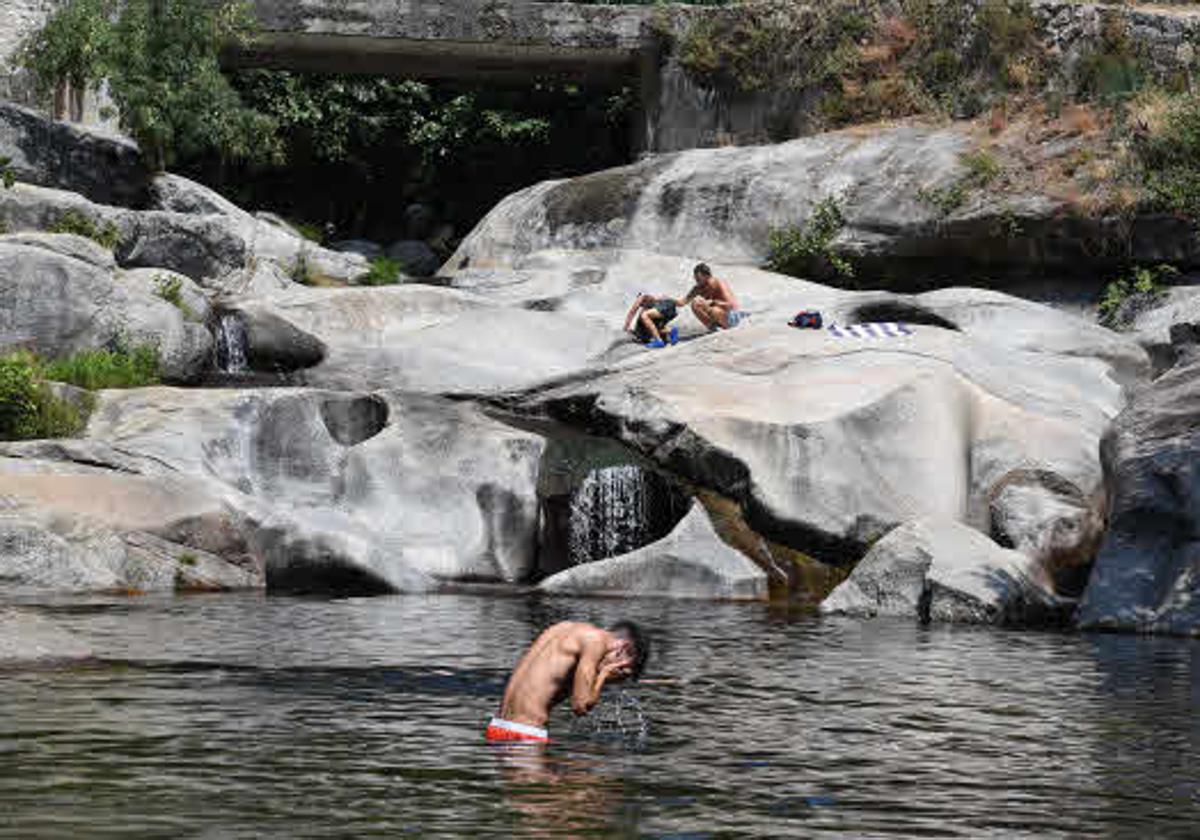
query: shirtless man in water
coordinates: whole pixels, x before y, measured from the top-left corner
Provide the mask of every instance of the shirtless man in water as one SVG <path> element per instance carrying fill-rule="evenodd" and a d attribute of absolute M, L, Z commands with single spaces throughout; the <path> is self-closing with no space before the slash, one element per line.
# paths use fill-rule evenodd
<path fill-rule="evenodd" d="M 639 626 L 623 620 L 605 630 L 586 623 L 560 622 L 543 631 L 518 663 L 507 685 L 498 716 L 492 719 L 485 733 L 488 741 L 549 741 L 545 725 L 553 707 L 569 696 L 573 712 L 579 716 L 587 714 L 597 703 L 604 685 L 640 677 L 649 651 L 649 644 Z"/>
<path fill-rule="evenodd" d="M 676 302 L 680 306 L 691 305 L 691 309 L 700 322 L 710 330 L 729 329 L 737 326 L 745 316 L 740 308 L 737 300 L 727 282 L 713 276 L 711 269 L 707 264 L 701 263 L 695 266 L 693 273 L 695 284 L 685 297 Z"/>

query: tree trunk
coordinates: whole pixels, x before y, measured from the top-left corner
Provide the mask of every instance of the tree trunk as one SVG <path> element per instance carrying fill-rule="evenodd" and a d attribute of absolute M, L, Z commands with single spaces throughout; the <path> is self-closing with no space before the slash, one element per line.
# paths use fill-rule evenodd
<path fill-rule="evenodd" d="M 69 88 L 68 84 L 65 80 L 59 82 L 55 87 L 53 96 L 52 111 L 52 117 L 56 120 L 62 120 L 68 117 L 68 108 Z"/>

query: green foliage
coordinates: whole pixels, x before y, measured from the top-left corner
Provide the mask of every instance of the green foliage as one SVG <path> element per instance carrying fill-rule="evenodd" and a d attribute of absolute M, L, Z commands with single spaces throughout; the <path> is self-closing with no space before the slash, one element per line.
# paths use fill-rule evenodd
<path fill-rule="evenodd" d="M 1037 27 L 1030 0 L 985 0 L 974 14 L 971 4 L 933 0 L 904 0 L 902 7 L 915 35 L 912 44 L 901 61 L 906 73 L 921 87 L 924 97 L 949 115 L 960 118 L 977 116 L 993 100 L 1009 91 L 1030 89 L 1045 79 L 1044 53 L 1037 39 Z"/>
<path fill-rule="evenodd" d="M 39 373 L 42 379 L 65 382 L 90 390 L 141 387 L 156 384 L 160 381 L 160 365 L 157 349 L 147 344 L 129 349 L 123 348 L 79 351 L 59 360 L 39 363 Z"/>
<path fill-rule="evenodd" d="M 1153 267 L 1138 266 L 1134 268 L 1131 275 L 1113 280 L 1105 289 L 1099 305 L 1099 319 L 1102 324 L 1113 329 L 1120 329 L 1126 326 L 1142 311 L 1159 302 L 1166 293 L 1164 282 L 1180 273 L 1175 267 L 1167 264 L 1161 264 Z"/>
<path fill-rule="evenodd" d="M 843 1 L 819 10 L 784 0 L 744 0 L 726 12 L 697 18 L 678 44 L 678 59 L 685 72 L 700 85 L 710 88 L 751 92 L 777 88 L 799 89 L 824 82 L 855 60 L 854 44 L 870 30 L 870 23 L 854 3 Z"/>
<path fill-rule="evenodd" d="M 940 216 L 945 217 L 950 215 L 965 204 L 971 190 L 985 188 L 998 178 L 1002 172 L 1001 164 L 987 151 L 981 150 L 963 155 L 960 160 L 966 169 L 966 173 L 956 181 L 948 186 L 939 188 L 920 188 L 917 194 L 918 200 L 934 208 Z"/>
<path fill-rule="evenodd" d="M 917 193 L 918 200 L 936 210 L 940 216 L 945 217 L 950 215 L 964 204 L 968 195 L 968 191 L 964 182 L 960 180 L 948 186 L 939 188 L 920 188 Z"/>
<path fill-rule="evenodd" d="M 796 226 L 773 230 L 770 235 L 770 252 L 765 266 L 768 270 L 796 277 L 833 275 L 847 279 L 854 278 L 854 265 L 833 250 L 832 243 L 844 225 L 845 221 L 838 200 L 829 196 L 816 205 L 811 216 L 803 226 Z"/>
<path fill-rule="evenodd" d="M 120 241 L 120 232 L 112 222 L 100 225 L 84 214 L 74 209 L 68 209 L 47 230 L 52 233 L 63 233 L 79 235 L 93 240 L 108 250 L 114 250 Z"/>
<path fill-rule="evenodd" d="M 1080 96 L 1105 102 L 1122 101 L 1144 86 L 1145 75 L 1135 51 L 1125 18 L 1114 11 L 1105 11 L 1102 22 L 1100 44 L 1081 58 L 1075 70 L 1075 85 Z"/>
<path fill-rule="evenodd" d="M 184 302 L 182 294 L 183 288 L 183 278 L 175 275 L 165 274 L 159 274 L 154 277 L 153 284 L 154 294 L 175 307 L 188 319 L 192 319 L 196 316 L 188 305 Z"/>
<path fill-rule="evenodd" d="M 961 161 L 967 168 L 966 180 L 973 186 L 981 188 L 989 185 L 1001 175 L 1002 168 L 999 162 L 988 151 L 981 150 L 963 155 Z"/>
<path fill-rule="evenodd" d="M 67 0 L 50 15 L 42 29 L 32 35 L 23 43 L 18 59 L 33 75 L 40 92 L 46 94 L 65 81 L 80 90 L 99 81 L 108 72 L 113 33 L 111 22 L 114 11 L 113 0 Z"/>
<path fill-rule="evenodd" d="M 79 432 L 85 424 L 88 407 L 60 398 L 42 381 L 38 363 L 32 354 L 22 351 L 0 356 L 0 440 L 16 440 L 70 436 Z"/>
<path fill-rule="evenodd" d="M 157 168 L 203 152 L 214 152 L 227 159 L 278 160 L 280 148 L 271 119 L 244 105 L 220 69 L 219 58 L 222 48 L 247 41 L 254 25 L 250 7 L 240 0 L 125 0 L 116 23 L 112 42 L 110 88 L 121 115 L 122 125 L 151 155 Z"/>
<path fill-rule="evenodd" d="M 1134 147 L 1143 180 L 1154 204 L 1163 209 L 1200 221 L 1200 101 L 1193 95 L 1184 94 L 1172 98 L 1168 103 L 1160 125 L 1153 127 L 1142 127 L 1138 133 Z"/>
<path fill-rule="evenodd" d="M 372 286 L 390 285 L 398 283 L 402 278 L 402 265 L 399 261 L 383 256 L 371 260 L 369 273 L 363 278 L 359 280 L 360 284 Z"/>
<path fill-rule="evenodd" d="M 11 157 L 0 155 L 0 181 L 5 189 L 11 188 L 15 182 L 15 172 L 11 166 Z"/>
<path fill-rule="evenodd" d="M 320 225 L 312 223 L 288 219 L 288 223 L 306 240 L 319 245 L 323 244 L 324 238 L 323 232 Z"/>
<path fill-rule="evenodd" d="M 289 275 L 292 281 L 298 284 L 308 286 L 315 285 L 316 274 L 310 263 L 306 250 L 302 247 L 295 260 L 290 266 Z"/>
<path fill-rule="evenodd" d="M 241 70 L 230 76 L 244 103 L 277 122 L 287 165 L 251 166 L 202 157 L 183 165 L 182 173 L 216 187 L 239 204 L 282 209 L 289 217 L 321 221 L 322 229 L 310 231 L 318 239 L 369 238 L 385 243 L 407 237 L 404 208 L 417 202 L 431 209 L 436 220 L 450 222 L 462 234 L 503 196 L 540 180 L 568 177 L 627 163 L 632 134 L 627 123 L 638 99 L 632 88 L 594 90 L 554 81 L 542 81 L 516 88 L 491 83 L 471 90 L 379 77 L 305 74 L 268 70 Z"/>
<path fill-rule="evenodd" d="M 198 561 L 196 555 L 189 552 L 183 552 L 178 556 L 177 561 L 181 566 L 194 567 Z"/>
<path fill-rule="evenodd" d="M 184 305 L 182 298 L 182 278 L 173 275 L 159 274 L 154 277 L 154 292 L 158 297 L 178 308 L 183 309 Z"/>

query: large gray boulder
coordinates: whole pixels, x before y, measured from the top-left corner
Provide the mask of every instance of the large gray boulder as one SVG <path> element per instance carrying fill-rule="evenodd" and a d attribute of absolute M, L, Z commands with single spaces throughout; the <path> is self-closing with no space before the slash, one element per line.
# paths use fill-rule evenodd
<path fill-rule="evenodd" d="M 1039 565 L 1025 554 L 1001 548 L 980 532 L 952 520 L 926 519 L 904 524 L 880 539 L 857 565 L 851 575 L 821 603 L 821 612 L 865 617 L 894 616 L 930 621 L 966 623 L 1012 623 L 1025 624 L 1060 620 L 1065 608 L 1052 593 Z"/>
<path fill-rule="evenodd" d="M 240 208 L 213 190 L 177 175 L 163 173 L 155 177 L 152 186 L 153 208 L 173 214 L 214 218 L 244 241 L 248 259 L 270 261 L 283 268 L 288 275 L 315 283 L 329 282 L 348 283 L 365 274 L 369 270 L 368 260 L 360 254 L 327 249 L 298 235 L 294 231 L 262 219 Z"/>
<path fill-rule="evenodd" d="M 0 348 L 26 347 L 49 359 L 76 351 L 123 345 L 151 344 L 157 348 L 164 377 L 185 382 L 194 379 L 208 367 L 212 349 L 212 337 L 202 325 L 186 321 L 182 312 L 151 292 L 131 284 L 125 284 L 108 269 L 37 246 L 0 242 L 0 298 L 8 303 L 0 312 Z"/>
<path fill-rule="evenodd" d="M 244 271 L 248 258 L 247 243 L 237 230 L 220 216 L 201 216 L 159 211 L 138 211 L 95 203 L 75 193 L 17 183 L 12 189 L 0 190 L 0 222 L 9 232 L 49 231 L 69 218 L 81 219 L 101 235 L 114 238 L 116 259 L 120 266 L 165 268 L 182 273 L 202 283 L 218 286 Z"/>
<path fill-rule="evenodd" d="M 88 591 L 136 591 L 219 590 L 262 587 L 262 573 L 253 563 L 235 564 L 204 549 L 214 543 L 188 539 L 198 527 L 216 528 L 234 515 L 201 486 L 167 476 L 146 477 L 80 464 L 29 459 L 0 458 L 0 495 L 6 502 L 0 513 L 0 579 L 7 593 L 30 593 Z"/>
<path fill-rule="evenodd" d="M 901 126 L 870 131 L 844 130 L 774 145 L 702 149 L 649 157 L 635 164 L 561 181 L 542 182 L 503 199 L 463 241 L 440 273 L 513 266 L 522 256 L 549 249 L 634 249 L 672 255 L 700 255 L 710 261 L 760 265 L 768 255 L 771 230 L 806 224 L 822 199 L 838 199 L 846 223 L 832 243 L 834 250 L 859 262 L 859 279 L 870 276 L 900 284 L 914 277 L 926 283 L 931 275 L 961 276 L 966 264 L 981 268 L 1078 268 L 1084 265 L 1110 265 L 1094 251 L 1094 242 L 1129 242 L 1133 252 L 1119 251 L 1122 259 L 1195 264 L 1200 256 L 1200 240 L 1187 221 L 1168 217 L 1141 217 L 1128 226 L 1121 219 L 1083 219 L 1065 201 L 1034 192 L 1008 196 L 977 190 L 947 216 L 920 196 L 955 186 L 968 174 L 963 158 L 976 147 L 969 128 Z"/>
<path fill-rule="evenodd" d="M 616 557 L 578 565 L 549 577 L 539 584 L 539 590 L 554 594 L 684 598 L 714 600 L 764 600 L 768 594 L 767 575 L 745 556 L 724 543 L 715 532 L 704 509 L 698 502 L 694 502 L 690 511 L 668 536 L 642 548 Z"/>
<path fill-rule="evenodd" d="M 733 287 L 754 312 L 748 324 L 731 331 L 701 336 L 662 351 L 634 350 L 634 355 L 565 379 L 499 398 L 508 410 L 548 416 L 627 443 L 666 468 L 744 503 L 752 526 L 769 537 L 833 563 L 863 554 L 872 541 L 904 521 L 929 515 L 961 521 L 1021 549 L 1049 567 L 1087 564 L 1097 539 L 1104 484 L 1097 452 L 1100 438 L 1125 401 L 1125 385 L 1149 370 L 1145 353 L 1132 342 L 1082 319 L 992 292 L 950 290 L 912 297 L 845 293 L 795 281 L 789 308 L 784 309 L 775 276 L 744 270 Z M 906 320 L 906 329 L 801 331 L 783 325 L 792 311 L 815 304 L 829 315 L 875 321 Z"/>
<path fill-rule="evenodd" d="M 150 173 L 135 142 L 127 138 L 68 123 L 51 121 L 34 111 L 8 102 L 0 102 L 0 157 L 8 157 L 16 179 L 27 183 L 67 190 L 80 194 L 97 203 L 130 207 L 142 206 L 147 201 Z"/>
<path fill-rule="evenodd" d="M 90 647 L 82 640 L 36 612 L 12 608 L 0 610 L 0 668 L 9 668 L 25 665 L 49 665 L 81 661 L 91 658 L 93 653 Z"/>
<path fill-rule="evenodd" d="M 1109 526 L 1079 610 L 1077 623 L 1085 628 L 1200 635 L 1200 360 L 1194 354 L 1154 382 L 1120 415 L 1104 442 L 1103 455 L 1110 488 Z"/>
<path fill-rule="evenodd" d="M 42 442 L 0 445 L 0 451 L 31 466 L 11 480 L 18 494 L 57 480 L 57 491 L 42 494 L 50 506 L 61 497 L 95 497 L 86 484 L 101 479 L 47 475 L 54 465 L 98 464 L 109 471 L 182 486 L 185 499 L 200 499 L 186 529 L 177 520 L 125 526 L 228 559 L 246 558 L 265 569 L 267 587 L 277 591 L 423 591 L 439 580 L 520 581 L 533 574 L 538 522 L 537 478 L 544 439 L 491 420 L 471 405 L 406 394 L 364 394 L 296 389 L 208 390 L 151 388 L 101 393 L 83 439 L 52 444 Z M 99 542 L 86 533 L 89 556 L 108 556 L 121 550 L 107 534 Z"/>

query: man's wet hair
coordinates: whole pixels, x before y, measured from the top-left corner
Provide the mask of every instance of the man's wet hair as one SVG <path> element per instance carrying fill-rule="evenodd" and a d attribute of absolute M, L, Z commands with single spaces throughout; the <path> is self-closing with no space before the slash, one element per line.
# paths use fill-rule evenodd
<path fill-rule="evenodd" d="M 705 263 L 698 263 L 693 270 L 694 275 L 698 275 L 704 277 L 711 277 L 712 273 L 711 268 Z"/>
<path fill-rule="evenodd" d="M 621 620 L 607 628 L 610 633 L 623 636 L 629 640 L 633 647 L 633 663 L 631 667 L 631 678 L 635 680 L 639 679 L 643 672 L 650 652 L 650 644 L 649 639 L 641 628 L 631 621 Z"/>

